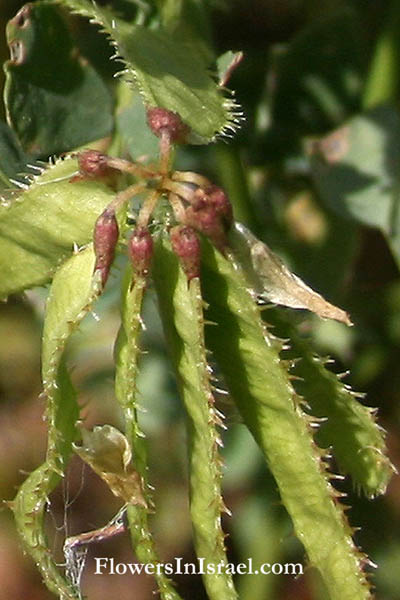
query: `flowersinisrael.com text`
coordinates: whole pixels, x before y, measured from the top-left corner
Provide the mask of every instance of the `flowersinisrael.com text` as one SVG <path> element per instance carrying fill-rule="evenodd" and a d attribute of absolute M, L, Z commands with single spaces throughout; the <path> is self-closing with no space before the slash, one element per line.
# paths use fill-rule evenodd
<path fill-rule="evenodd" d="M 144 573 L 148 575 L 152 575 L 164 573 L 167 575 L 193 575 L 216 574 L 228 573 L 233 575 L 237 574 L 242 575 L 246 574 L 255 575 L 259 574 L 270 575 L 288 575 L 295 576 L 302 575 L 304 571 L 303 565 L 299 563 L 262 563 L 261 565 L 255 566 L 252 558 L 248 558 L 246 562 L 236 564 L 220 562 L 215 564 L 206 562 L 205 558 L 198 558 L 196 562 L 184 562 L 181 557 L 175 558 L 172 562 L 158 563 L 132 563 L 116 562 L 114 558 L 99 557 L 95 557 L 95 575 L 123 575 L 127 574 L 138 575 Z"/>

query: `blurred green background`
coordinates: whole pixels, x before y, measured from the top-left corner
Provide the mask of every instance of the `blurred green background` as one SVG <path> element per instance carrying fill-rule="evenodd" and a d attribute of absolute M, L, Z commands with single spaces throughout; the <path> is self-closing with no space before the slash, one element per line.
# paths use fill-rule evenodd
<path fill-rule="evenodd" d="M 234 205 L 236 218 L 249 226 L 289 263 L 293 270 L 328 299 L 349 311 L 356 326 L 350 329 L 336 322 L 324 322 L 303 313 L 297 315 L 299 329 L 311 339 L 317 352 L 334 357 L 333 371 L 351 371 L 345 381 L 366 394 L 365 403 L 379 408 L 379 422 L 386 431 L 391 460 L 400 467 L 400 276 L 400 1 L 378 2 L 371 0 L 209 0 L 210 34 L 218 55 L 228 50 L 243 50 L 244 58 L 229 84 L 247 116 L 237 137 L 228 143 L 179 150 L 178 167 L 202 172 L 227 189 Z M 164 562 L 183 556 L 184 561 L 194 561 L 188 508 L 184 417 L 167 357 L 154 294 L 149 290 L 145 311 L 144 354 L 139 385 L 144 409 L 142 423 L 147 436 L 150 459 L 150 483 L 155 486 L 156 512 L 151 522 Z M 46 289 L 39 289 L 0 305 L 0 497 L 10 501 L 27 473 L 42 462 L 47 441 L 40 390 L 40 338 Z M 304 554 L 261 457 L 248 433 L 227 406 L 229 429 L 224 435 L 224 498 L 234 516 L 224 519 L 229 557 L 235 563 L 253 556 L 254 562 L 304 562 Z M 88 317 L 73 338 L 69 355 L 86 425 L 109 423 L 121 428 L 122 422 L 113 394 L 113 345 L 119 324 L 118 305 L 122 256 L 96 309 L 98 318 Z M 378 600 L 400 599 L 400 480 L 394 476 L 385 497 L 371 500 L 358 496 L 347 479 L 337 486 L 348 493 L 350 524 L 359 527 L 354 539 L 379 568 L 365 567 L 372 573 Z M 48 521 L 55 552 L 62 563 L 61 548 L 63 537 L 102 526 L 117 512 L 119 505 L 99 479 L 75 457 L 65 483 L 51 498 Z M 46 592 L 32 562 L 23 555 L 9 510 L 0 512 L 0 600 L 46 600 L 54 597 Z M 90 547 L 82 588 L 89 599 L 104 600 L 114 594 L 123 600 L 152 598 L 153 580 L 146 576 L 94 576 L 94 556 L 114 557 L 117 562 L 133 562 L 127 535 Z M 311 569 L 298 579 L 286 576 L 242 576 L 237 583 L 242 600 L 326 599 L 315 574 Z M 93 44 L 93 32 L 75 18 L 69 22 L 82 50 L 105 78 L 110 75 L 107 45 L 101 41 Z M 3 28 L 23 3 L 4 0 L 0 7 L 0 52 L 2 63 L 9 57 Z M 182 596 L 196 600 L 206 598 L 199 576 L 176 576 Z M 135 7 L 131 0 L 110 2 L 126 14 Z"/>

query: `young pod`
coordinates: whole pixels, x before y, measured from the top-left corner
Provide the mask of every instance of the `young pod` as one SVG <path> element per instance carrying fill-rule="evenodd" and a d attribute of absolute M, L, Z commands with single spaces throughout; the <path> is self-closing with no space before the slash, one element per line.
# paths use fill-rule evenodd
<path fill-rule="evenodd" d="M 119 235 L 119 229 L 114 210 L 106 208 L 103 212 L 97 219 L 94 230 L 94 247 L 96 259 L 95 266 L 95 271 L 100 271 L 102 284 L 104 286 L 107 280 L 110 268 L 113 261 L 114 260 L 115 250 Z"/>
<path fill-rule="evenodd" d="M 172 248 L 175 254 L 179 257 L 184 271 L 189 281 L 194 278 L 200 276 L 201 247 L 199 239 L 194 229 L 189 226 L 177 226 L 171 229 L 170 236 Z"/>
<path fill-rule="evenodd" d="M 128 251 L 135 273 L 142 276 L 146 276 L 149 271 L 153 254 L 153 241 L 149 231 L 144 228 L 137 228 L 133 233 L 128 243 Z"/>

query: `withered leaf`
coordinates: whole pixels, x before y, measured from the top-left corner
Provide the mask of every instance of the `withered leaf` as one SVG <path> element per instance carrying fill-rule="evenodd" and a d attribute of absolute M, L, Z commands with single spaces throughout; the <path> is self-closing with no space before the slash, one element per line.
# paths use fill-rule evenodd
<path fill-rule="evenodd" d="M 281 259 L 264 243 L 259 240 L 243 225 L 236 222 L 232 228 L 230 240 L 234 254 L 244 268 L 251 285 L 258 296 L 272 303 L 292 308 L 310 310 L 322 318 L 340 321 L 348 325 L 352 325 L 349 315 L 341 309 L 328 302 L 319 294 L 306 285 L 298 276 L 291 272 Z"/>
<path fill-rule="evenodd" d="M 132 464 L 132 453 L 127 438 L 117 429 L 109 425 L 95 427 L 92 431 L 82 429 L 82 446 L 74 445 L 74 450 L 106 483 L 112 492 L 126 503 L 147 507 L 143 494 L 141 478 Z"/>

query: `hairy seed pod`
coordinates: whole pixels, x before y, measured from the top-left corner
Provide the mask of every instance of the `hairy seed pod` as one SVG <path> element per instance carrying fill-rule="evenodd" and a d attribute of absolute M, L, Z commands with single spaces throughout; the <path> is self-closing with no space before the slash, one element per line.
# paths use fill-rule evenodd
<path fill-rule="evenodd" d="M 114 258 L 115 250 L 119 235 L 119 229 L 114 210 L 106 208 L 96 221 L 94 232 L 94 247 L 96 258 L 95 267 L 95 271 L 100 271 L 102 284 L 104 286 L 107 280 L 110 268 Z"/>
<path fill-rule="evenodd" d="M 184 271 L 189 281 L 194 278 L 200 276 L 201 245 L 198 237 L 194 229 L 189 226 L 177 226 L 171 229 L 170 236 L 172 248 L 175 254 L 179 257 Z"/>
<path fill-rule="evenodd" d="M 163 133 L 167 133 L 171 142 L 184 142 L 189 130 L 188 126 L 183 123 L 181 117 L 175 112 L 159 107 L 147 109 L 147 121 L 150 128 L 157 137 L 161 137 Z"/>
<path fill-rule="evenodd" d="M 130 258 L 131 259 L 134 271 L 139 275 L 147 275 L 150 267 L 153 254 L 153 240 L 148 230 L 144 228 L 137 228 L 130 239 L 128 245 L 128 250 Z"/>

